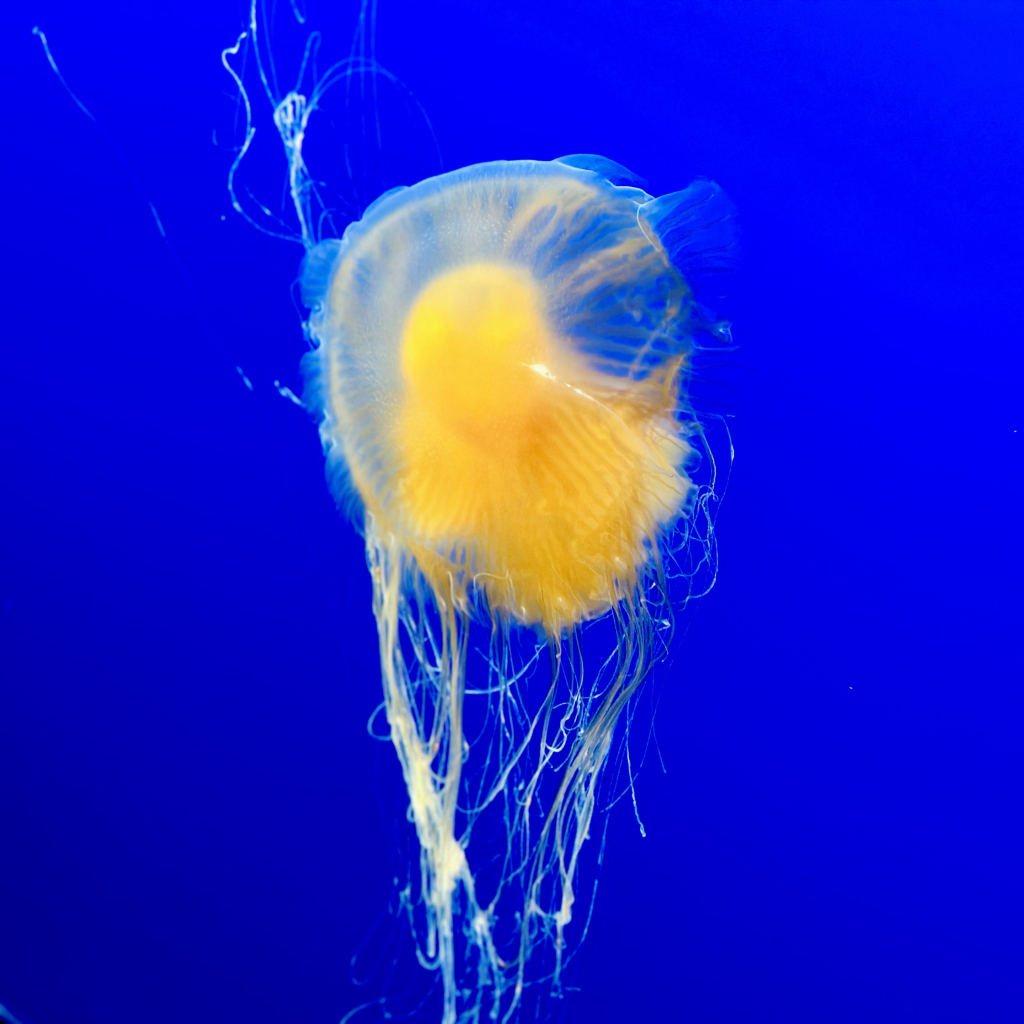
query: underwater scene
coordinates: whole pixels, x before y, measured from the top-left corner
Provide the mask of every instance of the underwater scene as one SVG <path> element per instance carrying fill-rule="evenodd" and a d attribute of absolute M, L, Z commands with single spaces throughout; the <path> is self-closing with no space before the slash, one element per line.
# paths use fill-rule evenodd
<path fill-rule="evenodd" d="M 48 1024 L 785 1022 L 1014 1022 L 1024 1019 L 1024 695 L 1024 357 L 1024 6 L 1011 2 L 432 0 L 247 0 L 159 5 L 28 0 L 0 14 L 0 69 L 7 99 L 0 459 L 0 1023 Z"/>

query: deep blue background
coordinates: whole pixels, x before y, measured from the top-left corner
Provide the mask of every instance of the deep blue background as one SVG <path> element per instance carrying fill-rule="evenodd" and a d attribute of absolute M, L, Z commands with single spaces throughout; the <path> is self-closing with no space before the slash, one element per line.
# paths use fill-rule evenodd
<path fill-rule="evenodd" d="M 625 803 L 615 809 L 594 925 L 565 1021 L 992 1022 L 1024 1020 L 1022 516 L 1024 253 L 1024 6 L 1014 3 L 763 3 L 380 1 L 378 56 L 411 87 L 433 120 L 446 168 L 494 158 L 602 152 L 646 176 L 657 194 L 704 174 L 722 183 L 741 211 L 744 250 L 729 309 L 741 349 L 722 379 L 723 402 L 735 411 L 736 463 L 720 518 L 721 570 L 666 676 L 657 726 L 667 773 L 649 761 L 637 789 L 646 840 Z M 228 156 L 211 144 L 230 90 L 218 57 L 244 21 L 233 3 L 10 3 L 3 14 L 4 204 L 0 498 L 0 1000 L 29 1024 L 334 1022 L 364 996 L 348 982 L 348 959 L 388 900 L 401 795 L 392 752 L 364 730 L 378 697 L 376 643 L 360 543 L 328 499 L 313 425 L 269 384 L 276 377 L 295 386 L 303 343 L 289 290 L 301 250 L 257 234 L 230 211 L 224 187 Z M 66 79 L 103 124 L 160 214 L 188 279 L 171 258 L 130 175 L 46 66 L 32 24 L 44 27 Z M 316 23 L 344 49 L 356 9 L 346 1 Z"/>

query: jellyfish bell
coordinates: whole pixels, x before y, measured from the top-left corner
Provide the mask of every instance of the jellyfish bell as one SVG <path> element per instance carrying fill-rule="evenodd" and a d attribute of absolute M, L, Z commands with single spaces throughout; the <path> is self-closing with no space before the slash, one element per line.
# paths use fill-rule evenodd
<path fill-rule="evenodd" d="M 304 361 L 336 498 L 358 512 L 372 575 L 386 709 L 392 739 L 400 760 L 420 847 L 421 894 L 427 925 L 421 959 L 442 972 L 445 1024 L 488 999 L 492 1015 L 511 1014 L 520 1000 L 532 947 L 549 936 L 556 954 L 550 978 L 558 985 L 565 927 L 572 918 L 578 859 L 594 812 L 594 796 L 620 714 L 658 656 L 647 591 L 660 579 L 663 544 L 691 507 L 694 489 L 687 472 L 697 423 L 684 394 L 696 335 L 712 326 L 691 288 L 692 277 L 727 263 L 732 243 L 731 205 L 710 181 L 655 200 L 625 168 L 598 156 L 573 156 L 554 161 L 502 161 L 466 167 L 384 195 L 338 238 L 322 242 L 307 254 L 301 279 L 314 349 Z M 553 680 L 544 698 L 522 713 L 519 734 L 488 748 L 486 778 L 471 800 L 459 798 L 468 745 L 464 727 L 466 678 L 478 670 L 494 678 L 486 691 L 516 701 L 511 639 L 518 630 L 534 631 L 549 649 Z M 476 815 L 507 794 L 514 777 L 520 781 L 506 821 L 510 854 L 492 900 L 477 892 L 469 840 Z M 583 623 L 611 614 L 619 645 L 608 680 L 584 693 L 580 674 L 563 672 L 563 653 Z M 512 940 L 498 939 L 498 895 L 513 876 L 523 889 Z M 493 651 L 483 667 L 472 664 L 467 639 L 473 621 L 490 623 Z M 533 805 L 545 770 L 561 772 L 544 809 Z M 475 990 L 459 982 L 471 959 Z M 569 695 L 555 711 L 554 694 L 561 683 Z"/>
<path fill-rule="evenodd" d="M 325 242 L 308 257 L 304 285 L 317 347 L 306 366 L 318 381 L 324 440 L 380 533 L 399 536 L 435 588 L 453 586 L 459 600 L 485 599 L 489 608 L 553 634 L 604 612 L 634 589 L 664 532 L 687 506 L 687 428 L 678 417 L 696 313 L 686 281 L 660 240 L 657 201 L 636 188 L 616 186 L 594 171 L 554 162 L 516 161 L 472 166 L 389 194 L 338 240 Z M 691 200 L 704 206 L 704 244 L 717 244 L 727 203 L 711 183 L 698 183 Z"/>

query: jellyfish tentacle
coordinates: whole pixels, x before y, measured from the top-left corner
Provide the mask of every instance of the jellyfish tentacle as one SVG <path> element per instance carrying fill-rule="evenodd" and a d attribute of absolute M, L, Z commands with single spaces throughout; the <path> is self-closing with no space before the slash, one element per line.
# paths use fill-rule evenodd
<path fill-rule="evenodd" d="M 453 901 L 457 887 L 462 888 L 467 905 L 468 935 L 479 951 L 480 995 L 490 987 L 498 1004 L 502 993 L 500 962 L 491 933 L 490 912 L 477 904 L 474 879 L 461 842 L 456 838 L 456 816 L 464 756 L 463 725 L 467 623 L 452 594 L 426 593 L 417 587 L 416 610 L 410 610 L 404 582 L 411 572 L 424 582 L 393 534 L 380 538 L 372 517 L 368 517 L 366 532 L 367 557 L 373 583 L 374 611 L 377 620 L 386 714 L 408 792 L 411 812 L 420 846 L 421 893 L 427 912 L 426 951 L 416 950 L 425 967 L 440 970 L 444 994 L 442 1024 L 455 1024 L 459 1020 Z M 411 638 L 414 664 L 411 669 L 402 651 L 401 631 Z M 428 603 L 432 604 L 438 615 L 440 637 L 435 637 L 428 623 Z M 430 689 L 433 707 L 421 705 Z"/>

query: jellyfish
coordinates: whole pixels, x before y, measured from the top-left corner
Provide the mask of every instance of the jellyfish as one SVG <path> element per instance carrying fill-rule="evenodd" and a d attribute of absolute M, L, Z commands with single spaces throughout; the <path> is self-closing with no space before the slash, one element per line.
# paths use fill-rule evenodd
<path fill-rule="evenodd" d="M 426 113 L 404 85 L 375 60 L 375 6 L 363 0 L 349 55 L 319 72 L 321 34 L 309 33 L 293 87 L 287 91 L 265 35 L 272 16 L 252 0 L 248 27 L 221 57 L 236 86 L 244 125 L 227 180 L 233 205 L 255 228 L 303 243 L 300 291 L 306 310 L 303 404 L 317 417 L 332 495 L 363 538 L 371 580 L 386 728 L 369 727 L 398 754 L 415 848 L 405 881 L 396 878 L 397 911 L 408 923 L 418 961 L 440 982 L 442 1023 L 514 1020 L 529 1004 L 539 1018 L 545 996 L 560 997 L 593 908 L 608 808 L 628 791 L 636 805 L 630 731 L 645 682 L 670 649 L 675 613 L 715 581 L 716 449 L 691 398 L 698 353 L 730 342 L 729 326 L 705 308 L 707 286 L 733 260 L 733 208 L 719 186 L 707 179 L 655 199 L 623 165 L 594 154 L 476 164 L 384 192 L 352 220 L 342 192 L 306 164 L 312 119 L 334 86 L 344 84 L 344 107 L 323 122 L 357 125 L 381 147 L 378 86 L 391 88 L 436 144 Z M 287 185 L 298 234 L 238 181 L 256 132 L 244 75 L 247 66 L 257 74 L 287 159 Z M 344 176 L 356 194 L 365 185 L 343 132 Z M 345 1022 L 374 1005 L 393 1015 L 385 997 L 353 1009 Z M 292 4 L 295 22 L 304 31 L 305 13 Z"/>
<path fill-rule="evenodd" d="M 551 161 L 498 161 L 462 168 L 384 194 L 338 237 L 310 246 L 300 276 L 312 349 L 304 360 L 307 403 L 317 411 L 332 493 L 362 533 L 372 585 L 387 731 L 400 763 L 418 847 L 418 958 L 442 978 L 444 1023 L 513 1017 L 528 985 L 544 982 L 558 992 L 568 952 L 567 930 L 577 911 L 580 858 L 599 810 L 597 797 L 620 720 L 667 647 L 671 610 L 665 562 L 692 518 L 699 489 L 689 475 L 703 430 L 686 394 L 700 335 L 727 331 L 696 299 L 693 281 L 726 265 L 732 245 L 731 206 L 718 185 L 701 179 L 682 191 L 654 199 L 628 170 L 602 156 L 574 155 Z M 588 663 L 585 630 L 601 621 L 611 626 L 612 648 L 595 666 Z M 476 864 L 474 834 L 496 806 L 500 836 L 490 827 Z M 527 968 L 541 946 L 550 954 L 539 976 Z"/>

